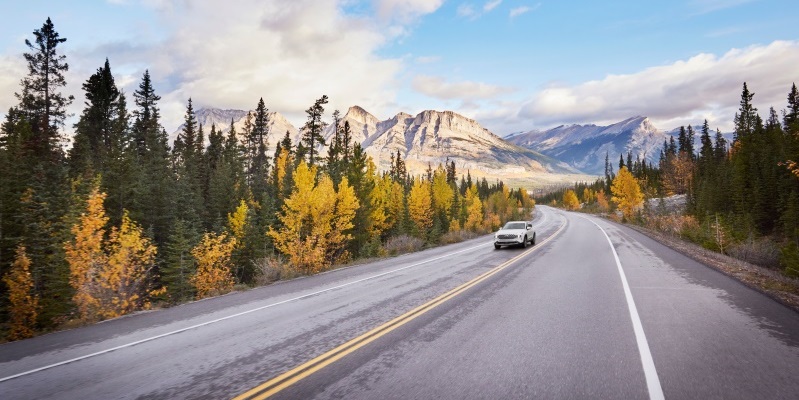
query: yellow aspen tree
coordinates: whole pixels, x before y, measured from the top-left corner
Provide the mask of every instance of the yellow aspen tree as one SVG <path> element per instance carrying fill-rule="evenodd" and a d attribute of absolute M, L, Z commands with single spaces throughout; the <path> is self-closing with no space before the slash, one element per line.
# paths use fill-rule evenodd
<path fill-rule="evenodd" d="M 453 203 L 454 193 L 452 188 L 447 181 L 447 177 L 446 172 L 440 164 L 434 173 L 432 184 L 432 204 L 435 211 L 438 212 L 442 211 L 445 212 L 449 211 Z"/>
<path fill-rule="evenodd" d="M 357 211 L 359 207 L 359 203 L 353 187 L 349 185 L 347 177 L 343 177 L 336 194 L 335 210 L 334 210 L 330 237 L 328 240 L 328 259 L 335 263 L 346 261 L 349 257 L 348 253 L 344 250 L 349 241 L 353 238 L 350 232 L 354 226 L 353 222 Z"/>
<path fill-rule="evenodd" d="M 432 216 L 433 212 L 432 207 L 432 202 L 430 186 L 430 182 L 420 179 L 413 184 L 408 195 L 408 207 L 411 220 L 414 224 L 420 237 L 424 237 L 433 224 Z"/>
<path fill-rule="evenodd" d="M 580 204 L 576 194 L 573 190 L 569 189 L 564 193 L 563 198 L 563 206 L 568 210 L 576 210 L 580 208 Z"/>
<path fill-rule="evenodd" d="M 107 263 L 106 268 L 101 269 L 98 276 L 101 306 L 99 312 L 101 318 L 112 318 L 126 314 L 136 310 L 149 308 L 149 297 L 159 293 L 149 291 L 149 285 L 150 273 L 155 265 L 156 247 L 148 238 L 144 236 L 142 228 L 132 221 L 125 210 L 120 229 L 113 228 L 110 236 Z"/>
<path fill-rule="evenodd" d="M 467 216 L 464 226 L 465 229 L 471 231 L 478 231 L 481 229 L 483 220 L 483 204 L 479 197 L 477 186 L 473 183 L 472 186 L 467 189 L 465 200 Z"/>
<path fill-rule="evenodd" d="M 609 211 L 610 207 L 607 197 L 604 191 L 605 190 L 600 189 L 596 194 L 596 202 L 598 207 L 600 211 L 605 212 Z"/>
<path fill-rule="evenodd" d="M 373 187 L 369 195 L 370 210 L 369 219 L 370 237 L 380 237 L 384 231 L 392 228 L 396 217 L 392 212 L 390 208 L 392 191 L 392 181 L 388 175 L 384 175 L 381 177 L 375 177 Z"/>
<path fill-rule="evenodd" d="M 99 288 L 97 282 L 97 277 L 107 264 L 107 257 L 103 249 L 103 238 L 108 217 L 106 217 L 103 202 L 106 196 L 95 187 L 88 197 L 86 212 L 82 213 L 78 221 L 71 229 L 74 239 L 64 245 L 66 259 L 70 269 L 70 283 L 75 291 L 73 298 L 81 320 L 92 321 L 97 317 L 101 305 L 98 296 Z"/>
<path fill-rule="evenodd" d="M 616 203 L 626 218 L 631 218 L 637 210 L 643 203 L 644 197 L 639 184 L 626 167 L 622 167 L 613 181 L 611 187 L 612 197 L 612 201 Z"/>
<path fill-rule="evenodd" d="M 277 249 L 289 258 L 290 264 L 301 273 L 310 274 L 324 270 L 332 263 L 347 257 L 343 249 L 352 236 L 347 232 L 352 229 L 352 222 L 359 204 L 352 188 L 344 178 L 339 185 L 339 193 L 335 191 L 332 180 L 326 175 L 320 176 L 318 184 L 314 185 L 316 166 L 309 166 L 302 160 L 294 173 L 294 192 L 284 203 L 283 212 L 279 217 L 283 226 L 280 230 L 270 229 L 268 233 Z"/>
<path fill-rule="evenodd" d="M 281 149 L 280 153 L 275 161 L 275 171 L 276 171 L 274 184 L 276 187 L 276 193 L 283 193 L 284 187 L 284 182 L 283 182 L 288 170 L 293 162 L 289 149 Z"/>
<path fill-rule="evenodd" d="M 246 229 L 247 217 L 249 212 L 249 208 L 247 204 L 244 200 L 240 200 L 239 206 L 235 209 L 233 213 L 228 213 L 227 217 L 228 221 L 228 229 L 239 242 L 244 236 Z"/>
<path fill-rule="evenodd" d="M 236 243 L 235 237 L 228 238 L 226 234 L 205 233 L 199 244 L 192 249 L 192 254 L 197 262 L 197 273 L 190 279 L 196 290 L 196 299 L 227 293 L 232 290 L 235 283 L 229 260 Z"/>
<path fill-rule="evenodd" d="M 24 246 L 19 245 L 16 250 L 16 254 L 15 259 L 9 271 L 3 278 L 4 283 L 8 286 L 8 297 L 9 305 L 8 309 L 10 322 L 10 329 L 7 335 L 7 339 L 13 341 L 28 338 L 34 336 L 34 330 L 38 309 L 38 298 L 33 292 L 33 280 L 30 271 L 30 260 L 28 257 Z"/>

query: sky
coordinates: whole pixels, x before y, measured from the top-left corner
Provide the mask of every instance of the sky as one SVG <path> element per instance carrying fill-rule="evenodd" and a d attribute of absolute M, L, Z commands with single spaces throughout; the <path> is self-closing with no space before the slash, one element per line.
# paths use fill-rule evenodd
<path fill-rule="evenodd" d="M 282 113 L 297 127 L 305 122 L 305 110 L 324 94 L 330 98 L 327 115 L 357 104 L 383 120 L 402 112 L 414 114 L 429 109 L 454 111 L 474 119 L 498 135 L 568 124 L 609 124 L 635 116 L 646 116 L 663 131 L 708 120 L 711 127 L 731 131 L 744 81 L 755 95 L 753 103 L 765 117 L 770 107 L 783 110 L 791 84 L 799 80 L 799 2 L 792 0 L 557 1 L 517 0 L 247 0 L 207 1 L 172 0 L 0 1 L 4 16 L 0 29 L 0 117 L 18 102 L 14 95 L 26 73 L 24 41 L 50 17 L 65 43 L 59 46 L 70 66 L 65 93 L 76 96 L 69 112 L 79 116 L 85 102 L 81 86 L 108 58 L 118 86 L 124 88 L 130 102 L 145 70 L 149 70 L 160 101 L 164 127 L 171 133 L 182 122 L 189 97 L 196 108 L 254 109 L 261 96 L 270 110 Z"/>

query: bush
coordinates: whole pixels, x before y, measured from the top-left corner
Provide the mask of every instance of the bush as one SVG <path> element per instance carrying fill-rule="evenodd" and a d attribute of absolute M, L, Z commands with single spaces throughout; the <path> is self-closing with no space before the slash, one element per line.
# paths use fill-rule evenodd
<path fill-rule="evenodd" d="M 747 239 L 740 243 L 734 244 L 729 246 L 729 255 L 735 258 L 758 265 L 771 268 L 779 268 L 780 264 L 780 250 L 776 244 L 769 238 L 755 238 L 751 234 Z"/>
<path fill-rule="evenodd" d="M 448 244 L 462 242 L 474 238 L 478 236 L 478 234 L 473 232 L 462 230 L 448 232 L 442 236 L 440 240 L 440 244 Z"/>
<path fill-rule="evenodd" d="M 785 246 L 781 250 L 781 256 L 780 263 L 784 270 L 785 275 L 792 277 L 799 277 L 799 247 L 794 241 Z"/>
<path fill-rule="evenodd" d="M 254 262 L 257 272 L 255 281 L 256 285 L 261 286 L 280 280 L 294 278 L 300 275 L 299 272 L 292 268 L 284 257 L 277 255 L 278 256 L 266 257 L 258 260 Z"/>
<path fill-rule="evenodd" d="M 424 245 L 424 241 L 415 237 L 407 235 L 402 235 L 390 238 L 389 238 L 384 246 L 386 252 L 391 255 L 395 255 L 417 251 L 422 249 Z"/>

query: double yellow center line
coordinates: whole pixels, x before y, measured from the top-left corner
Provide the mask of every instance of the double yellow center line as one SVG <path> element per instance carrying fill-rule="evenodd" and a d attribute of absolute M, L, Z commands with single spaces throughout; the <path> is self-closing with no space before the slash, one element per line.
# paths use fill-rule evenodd
<path fill-rule="evenodd" d="M 565 221 L 557 231 L 534 247 L 467 282 L 437 297 L 430 301 L 407 312 L 382 325 L 375 328 L 315 358 L 300 365 L 234 398 L 234 400 L 253 399 L 265 399 L 277 393 L 310 375 L 383 336 L 418 317 L 494 275 L 536 250 L 559 234 L 565 228 Z"/>

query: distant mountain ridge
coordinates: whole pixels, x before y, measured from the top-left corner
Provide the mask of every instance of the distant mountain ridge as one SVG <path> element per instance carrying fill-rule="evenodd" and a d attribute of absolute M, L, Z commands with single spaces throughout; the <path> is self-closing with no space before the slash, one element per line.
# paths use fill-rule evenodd
<path fill-rule="evenodd" d="M 391 155 L 399 152 L 405 160 L 408 171 L 413 175 L 422 174 L 430 164 L 433 168 L 450 161 L 454 161 L 459 172 L 470 171 L 473 176 L 495 178 L 518 177 L 540 174 L 578 174 L 578 170 L 556 159 L 508 142 L 484 128 L 475 121 L 451 111 L 424 111 L 414 116 L 402 112 L 387 120 L 381 120 L 359 106 L 352 106 L 341 118 L 341 125 L 348 121 L 353 135 L 353 141 L 361 144 L 367 154 L 371 156 L 381 171 L 390 169 Z M 203 108 L 195 112 L 199 123 L 203 125 L 206 135 L 212 123 L 217 129 L 228 133 L 232 121 L 239 136 L 243 132 L 247 111 Z M 268 140 L 269 156 L 273 154 L 276 143 L 281 140 L 287 131 L 295 144 L 299 142 L 302 133 L 277 112 L 269 112 L 270 135 Z M 328 143 L 335 133 L 332 124 L 325 128 L 323 135 Z M 173 140 L 184 127 L 180 126 L 172 135 Z M 320 154 L 326 154 L 326 148 L 320 148 Z"/>
<path fill-rule="evenodd" d="M 605 158 L 607 154 L 612 164 L 617 168 L 620 153 L 626 156 L 630 151 L 634 159 L 639 158 L 650 163 L 658 162 L 663 143 L 669 140 L 670 134 L 656 128 L 647 117 L 637 116 L 608 126 L 586 125 L 563 125 L 543 131 L 537 130 L 513 134 L 505 138 L 510 142 L 542 153 L 566 163 L 576 169 L 589 174 L 604 175 Z"/>

